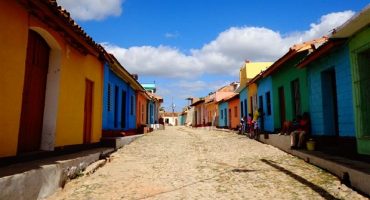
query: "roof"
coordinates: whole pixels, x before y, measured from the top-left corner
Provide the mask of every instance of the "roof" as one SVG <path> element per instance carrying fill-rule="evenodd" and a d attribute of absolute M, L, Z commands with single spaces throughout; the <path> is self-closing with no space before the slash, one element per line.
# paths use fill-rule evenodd
<path fill-rule="evenodd" d="M 205 100 L 203 99 L 201 99 L 197 101 L 190 105 L 191 106 L 195 106 L 205 102 Z"/>
<path fill-rule="evenodd" d="M 362 29 L 364 27 L 370 24 L 370 4 L 368 4 L 363 10 L 352 17 L 348 20 L 342 25 L 334 29 L 331 38 L 346 38 L 351 36 Z"/>
<path fill-rule="evenodd" d="M 156 94 L 148 92 L 146 92 L 152 99 L 158 101 L 162 103 L 163 102 L 163 98 L 160 96 Z"/>
<path fill-rule="evenodd" d="M 281 57 L 276 61 L 264 72 L 262 74 L 263 77 L 266 77 L 270 75 L 276 71 L 276 70 L 281 68 L 285 63 L 292 59 L 296 57 L 299 53 L 307 51 L 311 49 L 315 49 L 316 48 L 325 42 L 328 38 L 324 36 L 324 37 L 316 39 L 299 44 L 293 45 L 286 54 Z"/>
<path fill-rule="evenodd" d="M 23 0 L 19 0 L 20 3 L 28 9 L 33 10 L 30 13 L 40 19 L 45 23 L 51 27 L 59 32 L 63 32 L 64 36 L 63 37 L 68 39 L 66 41 L 71 40 L 70 44 L 80 51 L 84 53 L 89 52 L 96 56 L 101 56 L 106 51 L 101 45 L 97 43 L 70 17 L 70 13 L 57 4 L 56 0 L 41 0 L 35 1 Z"/>
<path fill-rule="evenodd" d="M 180 113 L 174 112 L 175 113 L 171 112 L 165 112 L 161 113 L 161 116 L 164 117 L 176 117 L 180 115 Z"/>
<path fill-rule="evenodd" d="M 232 95 L 223 99 L 222 101 L 227 102 L 239 97 L 239 93 L 236 93 Z"/>
<path fill-rule="evenodd" d="M 132 87 L 137 90 L 145 90 L 118 61 L 113 55 L 108 53 L 101 45 L 97 43 L 71 18 L 70 13 L 63 8 L 58 4 L 56 0 L 41 0 L 35 1 L 23 0 L 19 0 L 20 3 L 28 9 L 32 10 L 33 15 L 38 18 L 58 32 L 63 32 L 63 36 L 71 45 L 85 55 L 88 52 L 94 55 L 103 60 L 103 59 L 110 63 L 113 70 L 118 75 L 125 80 L 129 82 Z"/>
<path fill-rule="evenodd" d="M 127 81 L 133 89 L 140 91 L 145 91 L 141 84 L 123 67 L 115 57 L 113 54 L 112 54 L 105 55 L 109 61 L 111 65 L 110 65 L 112 70 L 123 79 Z"/>
<path fill-rule="evenodd" d="M 144 87 L 146 89 L 155 89 L 156 87 L 155 83 L 143 83 L 141 84 L 143 88 Z"/>
<path fill-rule="evenodd" d="M 307 65 L 321 57 L 327 54 L 333 50 L 337 48 L 343 44 L 347 40 L 339 39 L 337 40 L 330 40 L 324 44 L 307 56 L 298 64 L 298 67 L 301 68 L 307 67 Z"/>

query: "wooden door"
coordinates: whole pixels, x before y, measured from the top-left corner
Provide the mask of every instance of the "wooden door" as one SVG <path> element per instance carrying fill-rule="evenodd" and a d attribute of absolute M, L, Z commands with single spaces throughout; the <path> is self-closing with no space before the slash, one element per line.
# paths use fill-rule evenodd
<path fill-rule="evenodd" d="M 281 125 L 282 127 L 285 120 L 286 120 L 285 105 L 285 100 L 284 89 L 283 87 L 279 87 L 278 90 L 279 103 L 280 119 Z"/>
<path fill-rule="evenodd" d="M 92 133 L 92 124 L 93 104 L 93 95 L 94 83 L 91 81 L 87 79 L 85 81 L 85 96 L 84 115 L 84 119 L 83 138 L 83 143 L 86 144 L 87 144 L 91 143 Z"/>
<path fill-rule="evenodd" d="M 23 90 L 22 105 L 19 134 L 18 143 L 18 153 L 30 152 L 39 150 L 40 146 L 42 130 L 45 99 L 45 94 L 49 61 L 49 57 L 50 49 L 48 45 L 40 35 L 33 31 L 29 31 L 27 49 L 25 68 L 25 74 Z"/>

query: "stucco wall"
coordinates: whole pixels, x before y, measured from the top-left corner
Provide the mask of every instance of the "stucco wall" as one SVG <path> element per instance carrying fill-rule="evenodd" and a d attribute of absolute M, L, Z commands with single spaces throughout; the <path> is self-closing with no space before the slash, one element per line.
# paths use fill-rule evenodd
<path fill-rule="evenodd" d="M 231 116 L 228 116 L 228 122 L 231 121 L 231 127 L 228 128 L 237 128 L 237 127 L 240 123 L 240 111 L 239 98 L 235 97 L 237 98 L 234 98 L 229 101 L 228 102 L 228 106 L 230 110 L 231 108 Z M 236 113 L 235 110 L 235 106 L 236 108 Z"/>
<path fill-rule="evenodd" d="M 248 116 L 248 105 L 247 92 L 247 88 L 243 88 L 245 89 L 241 90 L 240 95 L 239 93 L 240 105 L 240 116 L 243 117 Z M 243 107 L 242 109 L 241 107 L 242 105 Z M 242 102 L 244 103 L 241 103 Z"/>
<path fill-rule="evenodd" d="M 299 80 L 301 107 L 302 114 L 304 112 L 309 112 L 308 88 L 307 87 L 307 73 L 306 69 L 300 69 L 296 68 L 296 64 L 305 56 L 304 52 L 303 54 L 297 56 L 296 58 L 289 61 L 282 66 L 279 70 L 272 74 L 272 82 L 273 88 L 272 92 L 273 96 L 274 118 L 274 124 L 275 128 L 281 128 L 280 119 L 280 111 L 278 93 L 278 87 L 284 87 L 285 100 L 285 104 L 286 120 L 292 120 L 297 116 L 293 116 L 293 106 L 291 85 L 291 81 L 297 79 Z"/>
<path fill-rule="evenodd" d="M 0 133 L 0 157 L 16 155 L 17 151 L 18 135 L 22 102 L 22 98 L 25 68 L 25 62 L 28 36 L 28 32 L 31 28 L 40 34 L 52 48 L 51 57 L 52 57 L 58 47 L 58 58 L 51 58 L 49 63 L 57 63 L 58 66 L 49 67 L 48 75 L 47 90 L 51 92 L 46 94 L 45 107 L 48 111 L 43 115 L 48 117 L 44 119 L 44 126 L 48 122 L 48 127 L 43 126 L 43 132 L 45 131 L 49 133 L 48 144 L 44 146 L 47 150 L 51 150 L 56 146 L 60 146 L 76 144 L 81 144 L 83 140 L 84 104 L 85 92 L 85 80 L 88 79 L 94 82 L 93 98 L 92 137 L 92 142 L 98 142 L 101 136 L 102 118 L 102 98 L 103 64 L 95 57 L 89 54 L 85 56 L 69 45 L 60 34 L 30 15 L 17 1 L 0 1 L 0 26 L 5 28 L 1 29 L 0 34 L 0 40 L 2 43 L 2 49 L 6 49 L 6 51 L 0 51 L 1 64 L 0 73 L 0 86 L 1 96 L 7 98 L 0 98 L 0 125 L 2 129 Z M 53 76 L 57 78 L 49 79 L 49 76 Z"/>
<path fill-rule="evenodd" d="M 273 117 L 274 109 L 272 101 L 273 100 L 272 87 L 272 80 L 271 76 L 269 76 L 267 77 L 262 79 L 257 83 L 258 85 L 257 97 L 259 102 L 259 97 L 262 96 L 263 98 L 263 109 L 264 117 L 263 115 L 264 123 L 264 130 L 271 132 L 275 131 L 274 130 L 274 119 Z M 268 114 L 267 109 L 267 98 L 266 93 L 269 92 L 270 92 L 270 102 L 271 112 L 272 113 Z"/>
<path fill-rule="evenodd" d="M 323 101 L 329 93 L 323 91 L 322 82 L 322 73 L 329 69 L 335 69 L 336 82 L 337 104 L 338 114 L 339 136 L 348 136 L 355 137 L 354 122 L 352 90 L 352 85 L 351 72 L 348 47 L 345 45 L 334 51 L 311 63 L 307 66 L 308 72 L 308 83 L 310 102 L 310 109 L 312 129 L 312 135 L 331 135 L 325 131 L 325 126 L 327 123 L 324 119 L 324 106 Z"/>
<path fill-rule="evenodd" d="M 228 122 L 229 122 L 227 119 L 229 115 L 228 112 L 228 103 L 226 102 L 222 102 L 218 104 L 219 118 L 218 126 L 223 127 L 228 126 Z M 226 111 L 226 116 L 225 113 L 225 109 Z M 220 113 L 223 112 L 222 114 Z M 226 121 L 226 123 L 224 122 Z M 225 119 L 226 117 L 226 120 Z"/>

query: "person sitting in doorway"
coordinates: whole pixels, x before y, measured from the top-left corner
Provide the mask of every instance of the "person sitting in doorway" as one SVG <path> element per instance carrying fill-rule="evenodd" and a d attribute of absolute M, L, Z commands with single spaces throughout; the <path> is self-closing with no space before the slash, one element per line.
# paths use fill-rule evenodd
<path fill-rule="evenodd" d="M 295 130 L 291 132 L 291 149 L 299 149 L 303 147 L 305 140 L 306 139 L 310 129 L 310 123 L 309 116 L 307 112 L 305 112 L 302 117 L 302 118 L 297 116 L 297 122 L 298 124 Z"/>
<path fill-rule="evenodd" d="M 293 129 L 292 130 L 293 124 L 291 121 L 284 121 L 283 124 L 281 131 L 277 134 L 280 135 L 290 135 L 290 134 Z"/>

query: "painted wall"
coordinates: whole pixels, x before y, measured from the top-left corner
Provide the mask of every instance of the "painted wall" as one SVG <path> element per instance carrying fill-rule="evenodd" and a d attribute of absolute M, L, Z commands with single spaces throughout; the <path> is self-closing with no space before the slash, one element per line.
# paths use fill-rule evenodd
<path fill-rule="evenodd" d="M 370 28 L 368 26 L 350 38 L 349 46 L 351 55 L 350 57 L 351 63 L 352 78 L 353 82 L 352 83 L 354 102 L 355 125 L 357 144 L 358 153 L 370 155 L 370 127 L 369 123 L 370 115 L 368 88 L 369 81 L 370 75 L 370 71 L 368 67 L 370 64 L 369 54 L 370 50 Z M 361 69 L 360 65 L 366 66 Z M 358 80 L 362 80 L 362 83 Z M 363 53 L 366 51 L 366 54 Z M 360 62 L 361 56 L 362 58 Z"/>
<path fill-rule="evenodd" d="M 48 75 L 45 104 L 43 136 L 42 148 L 46 150 L 52 150 L 56 147 L 66 145 L 81 144 L 83 140 L 84 101 L 85 89 L 85 80 L 88 79 L 94 82 L 92 142 L 99 142 L 101 135 L 102 119 L 102 115 L 103 65 L 97 58 L 91 55 L 83 55 L 68 44 L 59 33 L 51 29 L 32 16 L 28 15 L 27 11 L 15 1 L 0 1 L 0 26 L 5 28 L 0 30 L 0 39 L 2 46 L 7 51 L 0 51 L 1 64 L 0 73 L 0 86 L 1 96 L 6 96 L 6 98 L 0 98 L 0 125 L 3 129 L 0 133 L 0 157 L 11 156 L 16 155 L 17 151 L 18 135 L 22 102 L 22 96 L 25 71 L 25 64 L 28 34 L 29 29 L 32 29 L 39 33 L 47 42 L 51 48 L 50 62 Z"/>
<path fill-rule="evenodd" d="M 218 105 L 219 116 L 218 125 L 220 127 L 224 127 L 228 126 L 228 122 L 229 122 L 227 119 L 229 115 L 228 112 L 228 102 L 220 102 Z M 225 113 L 226 110 L 226 115 Z"/>
<path fill-rule="evenodd" d="M 246 88 L 242 89 L 239 95 L 240 103 L 240 109 L 241 107 L 240 112 L 241 112 L 240 115 L 241 117 L 245 117 L 248 116 L 248 90 L 249 89 Z"/>
<path fill-rule="evenodd" d="M 147 108 L 148 100 L 143 93 L 144 92 L 136 92 L 136 123 L 137 125 L 135 126 L 139 127 L 141 125 L 147 124 Z"/>
<path fill-rule="evenodd" d="M 323 81 L 325 85 L 325 80 L 321 80 L 325 72 L 326 71 L 331 69 L 335 70 L 337 100 L 339 136 L 348 136 L 353 137 L 355 136 L 354 123 L 354 117 L 352 93 L 352 82 L 350 65 L 349 50 L 347 44 L 338 49 L 309 64 L 307 67 L 309 96 L 310 104 L 311 126 L 313 135 L 336 135 L 331 130 L 336 128 L 332 127 L 325 127 L 330 124 L 325 118 L 326 109 L 330 107 L 332 103 L 328 102 L 329 105 L 325 105 L 325 99 L 328 99 L 327 95 L 331 93 L 325 91 L 325 87 L 323 87 Z"/>
<path fill-rule="evenodd" d="M 263 117 L 264 123 L 263 121 L 264 126 L 264 130 L 271 132 L 274 132 L 275 127 L 274 126 L 274 116 L 273 118 L 274 109 L 272 101 L 273 100 L 272 87 L 272 80 L 271 76 L 266 77 L 258 81 L 258 86 L 257 97 L 258 101 L 259 101 L 261 95 L 263 99 L 263 113 L 264 113 Z M 271 109 L 269 114 L 268 111 L 268 107 L 267 103 L 268 101 L 267 97 L 268 99 L 267 93 L 270 92 L 270 107 Z M 257 104 L 260 105 L 260 102 Z M 260 124 L 262 124 L 261 121 Z"/>
<path fill-rule="evenodd" d="M 0 71 L 0 89 L 1 93 L 0 104 L 0 124 L 1 128 L 0 137 L 0 157 L 15 155 L 17 150 L 18 134 L 20 119 L 20 115 L 22 103 L 22 96 L 24 76 L 28 31 L 28 15 L 16 1 L 0 1 L 0 27 L 7 27 L 0 30 L 0 39 L 3 50 L 0 51 L 1 64 Z"/>
<path fill-rule="evenodd" d="M 272 80 L 273 90 L 272 92 L 273 96 L 274 118 L 274 124 L 275 128 L 281 128 L 280 113 L 278 94 L 278 88 L 282 86 L 284 88 L 285 100 L 285 106 L 286 120 L 292 120 L 297 116 L 293 116 L 293 106 L 291 85 L 291 81 L 298 79 L 300 88 L 301 109 L 302 113 L 305 112 L 309 112 L 308 88 L 307 87 L 307 73 L 306 69 L 299 69 L 294 66 L 306 55 L 302 52 L 300 55 L 284 64 L 278 71 L 272 74 Z"/>
<path fill-rule="evenodd" d="M 186 116 L 188 115 L 184 114 L 183 115 L 179 115 L 178 118 L 179 125 L 182 125 L 180 126 L 185 125 L 186 120 Z"/>
<path fill-rule="evenodd" d="M 196 118 L 196 125 L 203 125 L 204 122 L 205 124 L 205 104 L 203 103 L 201 103 L 195 106 L 196 114 L 197 115 Z"/>
<path fill-rule="evenodd" d="M 271 66 L 272 62 L 247 62 L 241 67 L 239 76 L 240 80 L 240 85 L 245 86 L 248 80 L 253 78 L 262 71 Z"/>
<path fill-rule="evenodd" d="M 218 107 L 216 103 L 214 102 L 209 103 L 205 104 L 205 109 L 207 114 L 206 117 L 206 123 L 210 123 L 211 125 L 213 124 L 214 126 L 216 122 L 216 118 L 217 120 L 217 124 L 218 122 L 217 116 L 218 118 Z"/>
<path fill-rule="evenodd" d="M 108 72 L 108 75 L 104 81 L 104 88 L 105 86 L 104 95 L 104 101 L 103 118 L 104 116 L 103 130 L 128 130 L 136 128 L 136 95 L 134 90 L 123 80 L 118 76 L 110 69 L 108 65 L 104 65 L 105 76 Z M 123 100 L 123 92 L 126 92 L 126 104 L 124 105 L 122 104 Z M 125 106 L 125 116 L 122 116 L 122 106 Z M 118 96 L 116 96 L 116 89 L 117 93 Z M 122 120 L 126 120 L 123 123 Z M 110 96 L 108 95 L 110 92 Z M 110 87 L 110 89 L 107 88 Z"/>
<path fill-rule="evenodd" d="M 148 120 L 149 124 L 154 124 L 156 120 L 156 106 L 154 101 L 153 100 L 149 100 L 151 101 L 148 101 L 147 107 L 148 113 Z"/>
<path fill-rule="evenodd" d="M 257 92 L 257 84 L 254 83 L 248 86 L 248 94 L 247 92 L 248 97 L 247 102 L 248 113 L 252 113 L 253 114 L 256 109 L 257 111 L 258 107 L 256 98 Z M 250 102 L 251 98 L 252 96 L 253 105 L 253 109 L 250 105 L 252 104 Z"/>
<path fill-rule="evenodd" d="M 228 127 L 232 129 L 238 128 L 237 127 L 240 123 L 240 104 L 239 98 L 236 97 L 228 101 L 228 108 L 231 109 L 231 116 L 228 116 L 228 123 L 230 120 L 231 124 L 231 127 Z"/>

